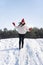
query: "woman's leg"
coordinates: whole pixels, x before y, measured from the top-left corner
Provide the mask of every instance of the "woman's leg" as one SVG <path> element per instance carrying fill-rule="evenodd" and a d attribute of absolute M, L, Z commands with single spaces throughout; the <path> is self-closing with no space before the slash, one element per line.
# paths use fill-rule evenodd
<path fill-rule="evenodd" d="M 24 45 L 24 35 L 25 37 L 24 33 L 22 36 L 22 49 Z"/>
<path fill-rule="evenodd" d="M 22 38 L 21 40 L 21 35 L 19 33 L 19 49 L 21 49 L 21 42 Z"/>
<path fill-rule="evenodd" d="M 22 49 L 24 45 L 24 39 L 22 39 Z"/>

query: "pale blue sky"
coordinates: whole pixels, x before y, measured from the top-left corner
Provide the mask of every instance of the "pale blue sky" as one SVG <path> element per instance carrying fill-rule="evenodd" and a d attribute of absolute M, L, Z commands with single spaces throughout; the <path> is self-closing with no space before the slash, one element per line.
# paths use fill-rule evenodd
<path fill-rule="evenodd" d="M 43 0 L 0 0 L 0 29 L 4 29 L 6 27 L 8 29 L 13 29 L 14 28 L 12 24 L 13 20 L 16 24 L 17 25 L 19 21 L 21 21 L 22 18 L 24 18 L 26 22 L 29 27 L 36 27 L 41 28 L 42 27 L 43 29 Z"/>

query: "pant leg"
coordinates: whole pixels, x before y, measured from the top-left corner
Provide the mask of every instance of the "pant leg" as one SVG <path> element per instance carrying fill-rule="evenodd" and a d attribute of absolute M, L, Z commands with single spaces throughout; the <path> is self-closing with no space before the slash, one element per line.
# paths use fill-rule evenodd
<path fill-rule="evenodd" d="M 24 45 L 24 38 L 25 34 L 23 34 L 22 37 L 22 49 Z"/>
<path fill-rule="evenodd" d="M 24 45 L 24 39 L 22 37 L 22 49 Z"/>
<path fill-rule="evenodd" d="M 21 34 L 19 34 L 19 49 L 21 49 L 21 40 L 22 42 Z"/>

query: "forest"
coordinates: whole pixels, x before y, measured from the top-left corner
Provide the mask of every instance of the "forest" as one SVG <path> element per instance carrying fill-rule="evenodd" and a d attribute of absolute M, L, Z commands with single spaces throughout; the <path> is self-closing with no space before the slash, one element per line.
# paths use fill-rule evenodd
<path fill-rule="evenodd" d="M 6 28 L 2 29 L 4 30 L 0 29 L 0 39 L 11 38 L 18 38 L 18 33 L 15 29 L 13 30 L 9 30 Z M 43 28 L 39 28 L 41 29 L 35 27 L 33 28 L 32 28 L 31 32 L 27 32 L 25 36 L 25 38 L 43 38 Z"/>

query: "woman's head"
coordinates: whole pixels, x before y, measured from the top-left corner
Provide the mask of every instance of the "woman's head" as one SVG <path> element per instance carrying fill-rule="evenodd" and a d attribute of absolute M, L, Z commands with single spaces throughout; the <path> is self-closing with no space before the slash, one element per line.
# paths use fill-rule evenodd
<path fill-rule="evenodd" d="M 21 21 L 20 23 L 19 21 L 19 27 L 21 24 L 21 26 L 25 25 L 25 22 L 24 17 Z"/>
<path fill-rule="evenodd" d="M 22 24 L 26 24 L 25 23 L 24 17 L 21 21 Z"/>

